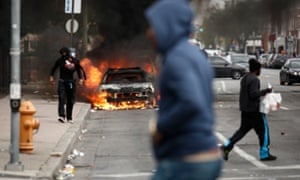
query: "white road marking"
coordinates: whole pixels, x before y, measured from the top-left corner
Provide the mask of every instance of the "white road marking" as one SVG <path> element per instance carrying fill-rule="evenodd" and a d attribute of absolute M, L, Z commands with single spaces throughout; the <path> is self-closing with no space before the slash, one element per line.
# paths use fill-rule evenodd
<path fill-rule="evenodd" d="M 281 179 L 282 177 L 282 179 L 293 178 L 293 179 L 295 178 L 299 178 L 300 176 L 300 175 L 287 175 L 283 176 L 278 176 L 270 177 L 272 176 L 267 176 L 257 177 L 259 176 L 251 177 L 232 177 L 220 178 L 220 180 L 275 180 L 279 178 Z"/>
<path fill-rule="evenodd" d="M 300 165 L 288 165 L 286 166 L 276 166 L 268 167 L 268 169 L 273 170 L 285 170 L 296 169 L 300 169 Z"/>
<path fill-rule="evenodd" d="M 113 179 L 120 178 L 118 179 L 125 178 L 146 177 L 150 177 L 154 174 L 151 172 L 146 172 L 144 173 L 134 173 L 120 174 L 114 173 L 116 174 L 103 174 L 93 175 L 92 178 L 100 178 Z M 269 179 L 286 178 L 284 179 L 291 178 L 300 178 L 300 174 L 296 175 L 291 175 L 277 176 L 277 175 L 273 177 L 274 176 L 264 176 L 258 177 L 260 176 L 250 177 L 228 177 L 220 178 L 220 180 L 264 180 Z M 285 170 L 296 169 L 300 169 L 300 165 L 289 165 L 285 166 L 276 166 L 264 168 L 266 170 Z M 232 169 L 224 169 L 221 171 L 231 171 Z M 234 169 L 236 171 L 238 171 L 238 169 Z"/>
<path fill-rule="evenodd" d="M 278 166 L 269 166 L 256 159 L 256 158 L 251 155 L 247 153 L 237 146 L 235 146 L 233 150 L 234 151 L 241 157 L 248 161 L 255 166 L 260 169 L 271 170 L 280 170 L 299 169 L 300 171 L 300 165 L 296 165 Z M 132 173 L 116 174 L 118 173 L 112 174 L 97 174 L 92 176 L 92 178 L 104 178 L 109 179 L 124 178 L 145 177 L 150 177 L 154 174 L 151 172 L 138 173 L 140 172 L 136 173 Z M 269 176 L 264 176 L 258 177 L 260 176 L 250 177 L 228 177 L 220 178 L 220 180 L 261 180 L 283 178 L 287 179 L 292 178 L 300 178 L 300 174 L 298 175 L 273 176 L 275 177 Z M 227 140 L 225 136 L 218 132 L 216 132 L 216 136 L 223 142 Z M 223 169 L 223 171 L 227 171 L 230 169 Z"/>
<path fill-rule="evenodd" d="M 289 108 L 282 106 L 280 106 L 280 109 L 285 110 L 289 110 Z"/>
<path fill-rule="evenodd" d="M 151 172 L 147 173 L 135 173 L 119 174 L 104 174 L 94 175 L 91 177 L 96 178 L 122 178 L 137 177 L 149 177 L 153 175 L 153 173 L 149 173 Z"/>
<path fill-rule="evenodd" d="M 104 178 L 111 179 L 120 178 L 125 178 L 144 177 L 149 177 L 153 175 L 153 173 L 149 173 L 151 172 L 147 173 L 137 173 L 119 174 L 103 174 L 93 175 L 92 178 Z M 228 177 L 220 178 L 220 180 L 261 180 L 283 178 L 287 179 L 288 178 L 300 178 L 300 174 L 296 175 L 273 176 L 264 176 L 258 177 L 260 176 L 250 177 Z M 290 166 L 284 166 L 270 167 L 266 169 L 268 170 L 275 170 L 296 169 L 300 169 L 300 165 L 292 165 Z M 222 171 L 226 171 L 226 168 L 225 170 Z"/>
<path fill-rule="evenodd" d="M 234 149 L 232 150 L 234 151 L 241 157 L 253 164 L 255 166 L 259 168 L 261 168 L 265 169 L 269 167 L 270 166 L 268 166 L 255 158 L 255 157 L 247 153 L 241 149 L 237 146 L 235 145 Z M 220 133 L 218 132 L 216 132 L 216 136 L 223 142 L 224 142 L 228 139 Z"/>
<path fill-rule="evenodd" d="M 218 92 L 226 92 L 227 91 L 226 87 L 226 83 L 223 81 L 216 81 L 214 84 L 214 90 Z"/>
<path fill-rule="evenodd" d="M 221 81 L 222 88 L 223 92 L 226 92 L 226 86 L 224 81 Z"/>

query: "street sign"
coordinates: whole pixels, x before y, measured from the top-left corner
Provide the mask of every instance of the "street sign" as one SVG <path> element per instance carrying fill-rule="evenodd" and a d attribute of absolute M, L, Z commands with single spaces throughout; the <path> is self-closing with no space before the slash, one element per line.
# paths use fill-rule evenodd
<path fill-rule="evenodd" d="M 67 32 L 72 34 L 77 32 L 79 28 L 79 24 L 77 20 L 75 19 L 70 19 L 66 22 L 65 27 L 65 28 Z M 72 27 L 72 20 L 73 22 L 73 30 Z"/>
<path fill-rule="evenodd" d="M 10 86 L 10 98 L 13 99 L 21 99 L 21 87 L 20 83 L 11 83 Z"/>
<path fill-rule="evenodd" d="M 72 7 L 74 1 L 74 7 L 73 14 L 80 14 L 81 12 L 81 0 L 65 0 L 65 13 L 70 14 L 72 14 Z"/>

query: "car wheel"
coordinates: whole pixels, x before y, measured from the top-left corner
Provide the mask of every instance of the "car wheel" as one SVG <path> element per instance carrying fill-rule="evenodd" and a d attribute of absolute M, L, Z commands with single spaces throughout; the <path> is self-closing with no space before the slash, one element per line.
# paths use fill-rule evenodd
<path fill-rule="evenodd" d="M 232 79 L 237 79 L 237 80 L 241 78 L 242 74 L 241 76 L 241 72 L 237 71 L 233 71 L 232 75 Z"/>
<path fill-rule="evenodd" d="M 279 75 L 280 85 L 285 85 L 285 81 L 281 78 L 281 75 Z"/>
<path fill-rule="evenodd" d="M 292 83 L 291 83 L 289 78 L 287 78 L 285 82 L 285 84 L 290 85 L 292 85 Z"/>
<path fill-rule="evenodd" d="M 285 85 L 285 82 L 284 81 L 280 81 L 280 85 Z"/>

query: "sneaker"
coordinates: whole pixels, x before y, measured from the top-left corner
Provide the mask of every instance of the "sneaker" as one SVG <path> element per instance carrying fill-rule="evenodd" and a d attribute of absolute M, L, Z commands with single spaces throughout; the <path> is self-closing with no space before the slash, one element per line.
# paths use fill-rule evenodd
<path fill-rule="evenodd" d="M 230 150 L 229 150 L 223 145 L 222 144 L 221 149 L 223 154 L 223 158 L 226 162 L 228 159 L 228 158 Z"/>
<path fill-rule="evenodd" d="M 65 123 L 64 117 L 59 117 L 58 120 L 60 123 Z"/>
<path fill-rule="evenodd" d="M 67 120 L 67 122 L 73 124 L 75 122 L 72 120 Z"/>
<path fill-rule="evenodd" d="M 265 158 L 262 158 L 259 160 L 264 161 L 272 161 L 277 159 L 277 157 L 273 155 L 269 154 L 269 156 Z"/>

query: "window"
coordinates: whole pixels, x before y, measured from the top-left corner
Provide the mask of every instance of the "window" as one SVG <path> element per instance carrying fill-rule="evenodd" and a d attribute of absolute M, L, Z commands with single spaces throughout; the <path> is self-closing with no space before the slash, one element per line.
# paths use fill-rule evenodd
<path fill-rule="evenodd" d="M 225 65 L 226 63 L 227 62 L 223 59 L 218 57 L 210 57 L 210 58 L 212 62 L 212 64 L 219 65 Z"/>

